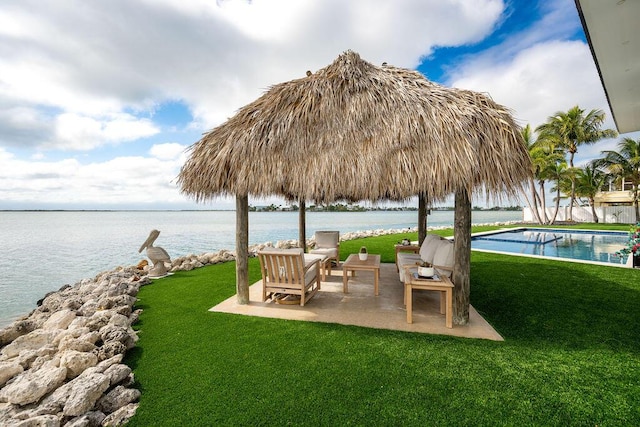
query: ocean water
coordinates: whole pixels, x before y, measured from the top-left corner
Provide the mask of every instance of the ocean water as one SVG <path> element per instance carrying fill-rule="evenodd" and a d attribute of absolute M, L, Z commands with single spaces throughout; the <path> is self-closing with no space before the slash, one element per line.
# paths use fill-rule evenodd
<path fill-rule="evenodd" d="M 137 251 L 152 229 L 159 229 L 161 234 L 153 245 L 163 247 L 173 259 L 180 256 L 235 248 L 235 211 L 114 211 L 98 212 L 52 211 L 34 212 L 2 211 L 0 215 L 0 328 L 17 318 L 30 312 L 47 292 L 54 291 L 66 284 L 73 284 L 119 266 L 135 265 L 147 256 Z M 412 228 L 416 226 L 417 211 L 371 211 L 367 212 L 307 212 L 306 217 L 306 231 L 308 239 L 317 230 L 327 229 L 338 230 L 342 233 L 353 231 Z M 294 212 L 251 212 L 249 218 L 249 244 L 279 241 L 298 238 L 298 214 Z M 476 211 L 472 215 L 473 224 L 481 224 L 522 220 L 522 212 Z M 434 211 L 428 218 L 428 226 L 453 226 L 453 211 Z"/>

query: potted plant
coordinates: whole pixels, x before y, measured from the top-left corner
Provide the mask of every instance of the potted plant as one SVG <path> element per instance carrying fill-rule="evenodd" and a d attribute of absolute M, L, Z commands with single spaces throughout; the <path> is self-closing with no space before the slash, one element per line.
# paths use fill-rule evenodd
<path fill-rule="evenodd" d="M 359 258 L 362 262 L 363 261 L 367 260 L 368 255 L 367 248 L 364 246 L 363 245 L 360 249 L 359 254 Z"/>
<path fill-rule="evenodd" d="M 424 262 L 419 263 L 418 266 L 418 275 L 422 277 L 431 277 L 435 274 L 435 270 L 431 263 L 422 261 Z"/>
<path fill-rule="evenodd" d="M 616 252 L 617 255 L 622 256 L 627 255 L 632 257 L 632 266 L 635 268 L 640 267 L 640 222 L 634 226 L 631 227 L 629 234 L 629 239 L 626 247 Z"/>

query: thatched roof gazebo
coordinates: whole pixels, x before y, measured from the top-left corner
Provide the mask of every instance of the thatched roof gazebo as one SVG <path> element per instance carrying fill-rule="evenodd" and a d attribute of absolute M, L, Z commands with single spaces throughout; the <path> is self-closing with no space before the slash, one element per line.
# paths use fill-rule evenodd
<path fill-rule="evenodd" d="M 235 116 L 206 134 L 190 148 L 190 154 L 178 177 L 182 192 L 200 201 L 226 195 L 235 195 L 237 212 L 236 240 L 238 302 L 248 304 L 248 196 L 264 197 L 279 195 L 291 200 L 325 203 L 341 200 L 355 201 L 405 200 L 415 196 L 435 201 L 456 194 L 454 292 L 454 323 L 463 324 L 468 321 L 471 217 L 470 195 L 474 192 L 485 192 L 487 196 L 515 195 L 530 172 L 530 159 L 517 126 L 507 109 L 483 94 L 465 90 L 446 88 L 431 82 L 418 72 L 386 65 L 376 66 L 362 60 L 357 53 L 347 51 L 326 67 L 305 77 L 273 86 L 256 100 L 240 109 Z"/>

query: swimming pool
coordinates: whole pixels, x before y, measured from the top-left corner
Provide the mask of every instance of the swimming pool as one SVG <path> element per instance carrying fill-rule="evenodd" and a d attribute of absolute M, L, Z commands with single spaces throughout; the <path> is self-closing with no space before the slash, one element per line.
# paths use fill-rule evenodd
<path fill-rule="evenodd" d="M 581 262 L 591 262 L 604 263 L 610 265 L 625 265 L 627 257 L 618 256 L 614 253 L 625 247 L 628 239 L 628 232 L 578 230 L 533 228 L 516 228 L 476 234 L 472 236 L 471 247 L 475 250 L 553 258 Z"/>

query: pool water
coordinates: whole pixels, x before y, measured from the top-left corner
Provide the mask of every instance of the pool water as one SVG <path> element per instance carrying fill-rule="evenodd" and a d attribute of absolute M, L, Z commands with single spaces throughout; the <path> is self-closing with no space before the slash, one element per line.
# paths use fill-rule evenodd
<path fill-rule="evenodd" d="M 517 254 L 542 256 L 572 260 L 591 261 L 615 264 L 625 264 L 627 256 L 618 256 L 615 252 L 625 248 L 628 238 L 628 233 L 623 232 L 580 230 L 521 228 L 511 230 L 472 236 L 471 249 L 485 250 Z"/>

